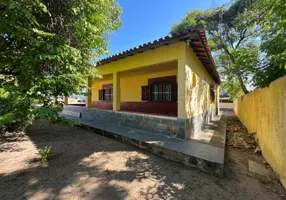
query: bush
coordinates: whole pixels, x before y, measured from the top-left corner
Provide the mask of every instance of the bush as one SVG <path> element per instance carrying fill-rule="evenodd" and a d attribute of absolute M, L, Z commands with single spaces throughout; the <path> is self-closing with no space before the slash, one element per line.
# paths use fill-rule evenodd
<path fill-rule="evenodd" d="M 0 133 L 6 131 L 21 131 L 25 129 L 32 122 L 33 118 L 31 111 L 29 100 L 26 98 L 16 93 L 9 93 L 5 91 L 5 90 L 1 88 L 0 91 Z"/>
<path fill-rule="evenodd" d="M 26 96 L 20 95 L 15 92 L 6 92 L 4 89 L 0 88 L 0 133 L 6 132 L 23 131 L 29 125 L 30 125 L 35 118 L 50 120 L 53 124 L 76 125 L 80 124 L 78 120 L 72 120 L 66 119 L 58 114 L 63 109 L 61 104 L 54 105 L 50 105 L 46 107 L 37 107 L 41 104 L 33 101 L 34 99 Z M 32 106 L 34 102 L 35 106 Z"/>
<path fill-rule="evenodd" d="M 60 110 L 61 112 L 62 108 L 60 105 L 53 105 L 55 106 L 47 107 L 42 107 L 36 108 L 33 112 L 36 117 L 42 119 L 46 119 L 50 120 L 52 124 L 67 125 L 75 126 L 80 124 L 79 120 L 71 119 L 67 119 L 60 115 L 59 112 Z"/>
<path fill-rule="evenodd" d="M 28 117 L 18 115 L 15 113 L 12 112 L 5 114 L 2 116 L 0 116 L 0 133 L 7 131 L 10 132 L 17 131 L 21 131 L 25 129 L 26 127 L 32 123 L 32 119 Z"/>
<path fill-rule="evenodd" d="M 39 149 L 39 152 L 37 153 L 40 157 L 42 161 L 42 162 L 46 162 L 51 159 L 53 155 L 52 151 L 51 146 L 47 146 L 42 149 Z"/>

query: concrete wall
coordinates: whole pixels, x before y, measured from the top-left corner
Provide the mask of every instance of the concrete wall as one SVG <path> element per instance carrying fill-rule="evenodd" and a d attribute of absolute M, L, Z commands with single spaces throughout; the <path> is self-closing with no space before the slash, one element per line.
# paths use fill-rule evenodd
<path fill-rule="evenodd" d="M 187 134 L 187 138 L 192 138 L 200 132 L 204 125 L 206 123 L 211 120 L 211 116 L 215 114 L 216 104 L 216 100 L 211 101 L 210 92 L 210 84 L 216 85 L 212 78 L 193 51 L 190 47 L 186 47 L 186 64 L 185 68 L 186 72 L 186 76 L 185 81 L 186 81 L 185 92 L 186 99 L 185 100 L 185 106 L 187 122 L 187 128 L 186 126 Z"/>
<path fill-rule="evenodd" d="M 82 107 L 74 106 L 65 106 L 63 110 L 73 112 L 80 113 L 80 117 L 85 120 L 98 120 L 103 123 L 107 121 L 116 125 L 121 126 L 147 131 L 172 137 L 176 137 L 181 139 L 185 139 L 185 119 L 173 117 L 156 116 L 152 115 L 135 113 L 123 112 L 114 111 L 98 109 L 90 109 Z"/>
<path fill-rule="evenodd" d="M 235 102 L 235 111 L 239 118 L 242 122 L 247 128 L 250 133 L 256 132 L 259 144 L 262 150 L 262 153 L 265 159 L 277 173 L 280 177 L 282 183 L 286 188 L 286 172 L 285 168 L 286 164 L 286 76 L 284 76 L 270 84 L 268 88 L 258 89 L 250 93 L 239 98 Z"/>

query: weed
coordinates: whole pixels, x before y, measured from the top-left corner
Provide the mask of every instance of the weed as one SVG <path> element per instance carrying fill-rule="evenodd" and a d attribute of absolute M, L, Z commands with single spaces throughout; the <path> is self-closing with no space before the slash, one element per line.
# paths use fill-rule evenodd
<path fill-rule="evenodd" d="M 40 158 L 41 158 L 42 162 L 46 162 L 50 159 L 51 159 L 53 155 L 52 151 L 51 146 L 47 146 L 42 149 L 39 149 L 39 152 L 36 154 L 39 154 Z"/>

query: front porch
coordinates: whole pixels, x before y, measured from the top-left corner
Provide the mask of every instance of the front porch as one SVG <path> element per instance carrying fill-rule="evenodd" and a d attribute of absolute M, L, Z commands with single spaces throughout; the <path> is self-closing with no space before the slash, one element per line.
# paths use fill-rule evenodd
<path fill-rule="evenodd" d="M 76 106 L 65 106 L 64 109 L 63 114 L 75 116 L 80 118 L 84 120 L 94 121 L 96 123 L 100 123 L 104 124 L 109 123 L 110 125 L 131 128 L 135 130 L 141 130 L 149 132 L 155 134 L 159 134 L 165 136 L 182 139 L 186 139 L 185 129 L 186 123 L 186 119 L 182 118 L 173 117 L 167 116 L 162 116 L 150 114 L 136 113 L 135 112 L 117 111 L 107 110 L 95 108 L 87 108 Z"/>
<path fill-rule="evenodd" d="M 172 61 L 170 62 L 162 63 L 119 72 L 110 74 L 105 74 L 99 79 L 94 79 L 90 81 L 91 94 L 91 105 L 87 106 L 90 108 L 96 108 L 117 111 L 125 111 L 137 113 L 145 113 L 156 115 L 178 117 L 178 87 L 177 89 L 178 81 L 178 61 Z"/>
<path fill-rule="evenodd" d="M 77 118 L 81 121 L 82 126 L 99 134 L 113 138 L 125 143 L 129 144 L 148 151 L 159 156 L 172 160 L 191 167 L 196 167 L 203 171 L 210 173 L 217 176 L 223 176 L 223 172 L 225 148 L 226 126 L 226 117 L 222 115 L 213 119 L 212 122 L 205 131 L 208 138 L 201 138 L 189 140 L 185 140 L 185 133 L 186 119 L 174 117 L 158 116 L 119 111 L 113 111 L 94 108 L 88 108 L 73 106 L 65 106 L 62 114 L 68 118 Z"/>
<path fill-rule="evenodd" d="M 224 158 L 225 130 L 225 123 L 220 124 L 222 117 L 216 116 L 218 108 L 218 87 L 220 80 L 209 51 L 204 33 L 195 31 L 176 36 L 163 38 L 140 46 L 101 60 L 96 68 L 102 77 L 88 80 L 88 89 L 87 108 L 73 107 L 65 107 L 63 114 L 67 114 L 77 116 L 85 127 L 91 128 L 100 134 L 109 136 L 134 145 L 140 148 L 147 149 L 151 152 L 189 166 L 196 166 L 201 169 L 218 175 L 222 174 Z M 213 130 L 204 130 L 206 125 Z"/>

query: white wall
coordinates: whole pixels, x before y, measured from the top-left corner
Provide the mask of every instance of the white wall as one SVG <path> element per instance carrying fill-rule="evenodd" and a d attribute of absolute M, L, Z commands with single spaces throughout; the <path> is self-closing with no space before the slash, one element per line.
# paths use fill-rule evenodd
<path fill-rule="evenodd" d="M 234 107 L 234 103 L 219 103 L 220 110 L 221 109 L 233 109 Z"/>

